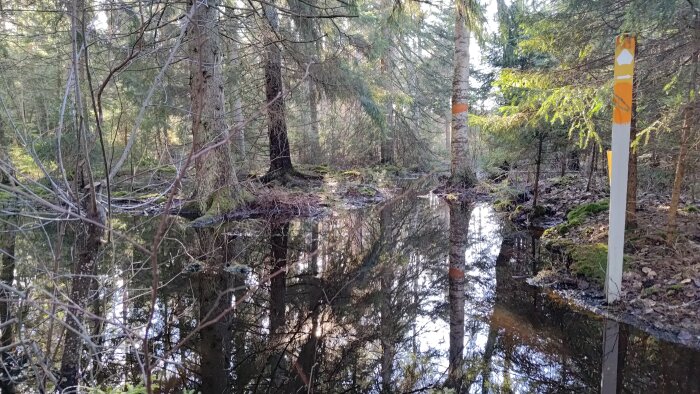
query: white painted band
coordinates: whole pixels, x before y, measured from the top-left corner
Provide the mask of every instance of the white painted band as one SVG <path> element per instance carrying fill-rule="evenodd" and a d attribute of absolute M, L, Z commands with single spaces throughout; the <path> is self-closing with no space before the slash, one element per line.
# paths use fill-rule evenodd
<path fill-rule="evenodd" d="M 628 167 L 630 136 L 630 124 L 613 124 L 612 131 L 612 170 L 610 196 L 608 253 L 608 260 L 605 287 L 608 302 L 613 302 L 619 299 L 619 294 L 621 287 L 623 265 L 626 205 L 627 193 Z"/>

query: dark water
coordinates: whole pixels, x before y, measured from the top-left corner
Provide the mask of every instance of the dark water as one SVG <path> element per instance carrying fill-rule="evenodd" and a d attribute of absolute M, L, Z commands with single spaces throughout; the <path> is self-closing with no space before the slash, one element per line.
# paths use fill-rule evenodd
<path fill-rule="evenodd" d="M 579 313 L 523 282 L 536 268 L 537 244 L 528 233 L 508 231 L 486 202 L 454 207 L 409 190 L 402 197 L 379 206 L 336 213 L 318 219 L 249 221 L 194 231 L 184 220 L 173 218 L 158 257 L 160 282 L 147 343 L 159 392 L 245 393 L 252 392 L 379 393 L 442 392 L 489 393 L 613 392 L 682 393 L 700 392 L 700 353 L 658 340 L 632 328 Z M 114 241 L 98 257 L 100 276 L 84 334 L 91 339 L 80 366 L 86 387 L 119 388 L 142 381 L 144 334 L 149 317 L 151 269 L 147 254 L 126 241 Z M 12 305 L 21 318 L 21 344 L 11 354 L 25 363 L 18 375 L 18 391 L 35 392 L 38 386 L 52 387 L 50 370 L 56 371 L 60 360 L 63 311 L 74 240 L 69 225 L 53 222 L 42 228 L 29 228 L 18 235 L 15 284 L 26 296 Z M 140 244 L 150 246 L 159 218 L 120 217 L 114 226 Z"/>

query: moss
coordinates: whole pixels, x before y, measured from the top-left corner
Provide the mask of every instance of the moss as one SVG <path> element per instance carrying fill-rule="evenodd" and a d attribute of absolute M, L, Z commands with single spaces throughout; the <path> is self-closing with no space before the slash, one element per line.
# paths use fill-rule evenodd
<path fill-rule="evenodd" d="M 311 171 L 324 175 L 329 173 L 330 171 L 327 165 L 317 165 L 313 167 L 312 166 Z"/>
<path fill-rule="evenodd" d="M 377 191 L 369 187 L 361 187 L 358 191 L 361 195 L 369 197 L 373 197 L 376 196 L 377 192 Z"/>
<path fill-rule="evenodd" d="M 579 206 L 570 211 L 567 215 L 567 221 L 572 225 L 578 225 L 582 223 L 583 219 L 589 216 L 608 210 L 609 206 L 608 200 L 601 200 L 596 202 L 585 204 Z"/>
<path fill-rule="evenodd" d="M 511 212 L 509 216 L 510 220 L 516 220 L 529 211 L 529 208 L 523 205 L 517 205 L 513 211 Z"/>
<path fill-rule="evenodd" d="M 558 226 L 554 226 L 544 230 L 542 237 L 543 239 L 547 239 L 557 234 L 558 230 Z"/>
<path fill-rule="evenodd" d="M 575 246 L 575 243 L 571 240 L 559 238 L 560 239 L 543 239 L 543 246 L 548 249 L 553 251 L 562 252 L 568 252 L 571 248 Z"/>
<path fill-rule="evenodd" d="M 653 287 L 650 287 L 643 289 L 641 295 L 642 297 L 646 297 L 650 296 L 659 292 L 659 289 L 655 286 L 651 286 Z"/>
<path fill-rule="evenodd" d="M 497 211 L 506 212 L 512 210 L 514 207 L 514 202 L 510 200 L 506 199 L 499 199 L 494 202 L 494 209 Z"/>
<path fill-rule="evenodd" d="M 549 235 L 556 234 L 565 235 L 573 228 L 581 225 L 585 218 L 607 210 L 609 206 L 609 201 L 606 199 L 595 202 L 581 205 L 571 210 L 567 215 L 567 221 L 564 222 L 547 230 L 545 233 Z"/>
<path fill-rule="evenodd" d="M 177 174 L 177 169 L 173 166 L 161 166 L 163 167 L 159 167 L 157 170 L 158 173 L 164 175 L 172 175 Z"/>
<path fill-rule="evenodd" d="M 570 269 L 573 274 L 583 276 L 588 279 L 596 282 L 602 285 L 604 280 L 607 262 L 607 258 L 608 250 L 607 245 L 600 243 L 589 245 L 578 245 L 570 248 L 570 255 L 573 260 Z"/>
<path fill-rule="evenodd" d="M 446 200 L 451 202 L 455 202 L 459 200 L 459 195 L 456 193 L 448 193 L 445 197 Z"/>
<path fill-rule="evenodd" d="M 240 190 L 235 196 L 229 190 L 223 189 L 212 194 L 206 202 L 206 211 L 205 216 L 218 216 L 233 211 L 242 206 L 254 200 L 254 197 L 244 190 Z"/>
<path fill-rule="evenodd" d="M 362 176 L 362 174 L 360 171 L 354 170 L 348 170 L 344 171 L 340 174 L 342 175 L 349 178 L 358 178 Z"/>
<path fill-rule="evenodd" d="M 685 211 L 689 213 L 696 213 L 700 212 L 700 207 L 693 205 L 689 205 L 688 207 L 684 208 Z"/>
<path fill-rule="evenodd" d="M 570 174 L 566 174 L 566 175 L 559 177 L 552 178 L 552 186 L 565 186 L 569 185 L 574 184 L 577 180 L 575 176 Z"/>

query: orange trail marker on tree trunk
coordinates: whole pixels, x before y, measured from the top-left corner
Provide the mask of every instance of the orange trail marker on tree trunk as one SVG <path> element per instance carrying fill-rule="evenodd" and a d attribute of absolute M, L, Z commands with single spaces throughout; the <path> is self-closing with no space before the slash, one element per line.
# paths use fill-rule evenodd
<path fill-rule="evenodd" d="M 632 96 L 636 38 L 627 34 L 622 34 L 616 38 L 614 73 L 613 121 L 612 130 L 612 160 L 610 182 L 610 195 L 608 257 L 605 281 L 606 302 L 611 303 L 619 299 L 621 287 L 623 264 L 626 203 L 627 195 L 628 165 L 632 111 Z"/>

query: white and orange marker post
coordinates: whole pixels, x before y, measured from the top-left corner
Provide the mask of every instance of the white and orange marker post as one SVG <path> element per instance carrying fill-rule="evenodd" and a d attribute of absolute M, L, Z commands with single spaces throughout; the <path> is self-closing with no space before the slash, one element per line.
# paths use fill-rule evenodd
<path fill-rule="evenodd" d="M 622 279 L 625 229 L 628 171 L 628 164 L 630 145 L 630 132 L 632 115 L 633 83 L 636 39 L 633 35 L 623 34 L 616 38 L 614 73 L 613 122 L 612 129 L 612 168 L 610 180 L 610 194 L 608 256 L 605 284 L 606 299 L 609 304 L 619 299 Z"/>

